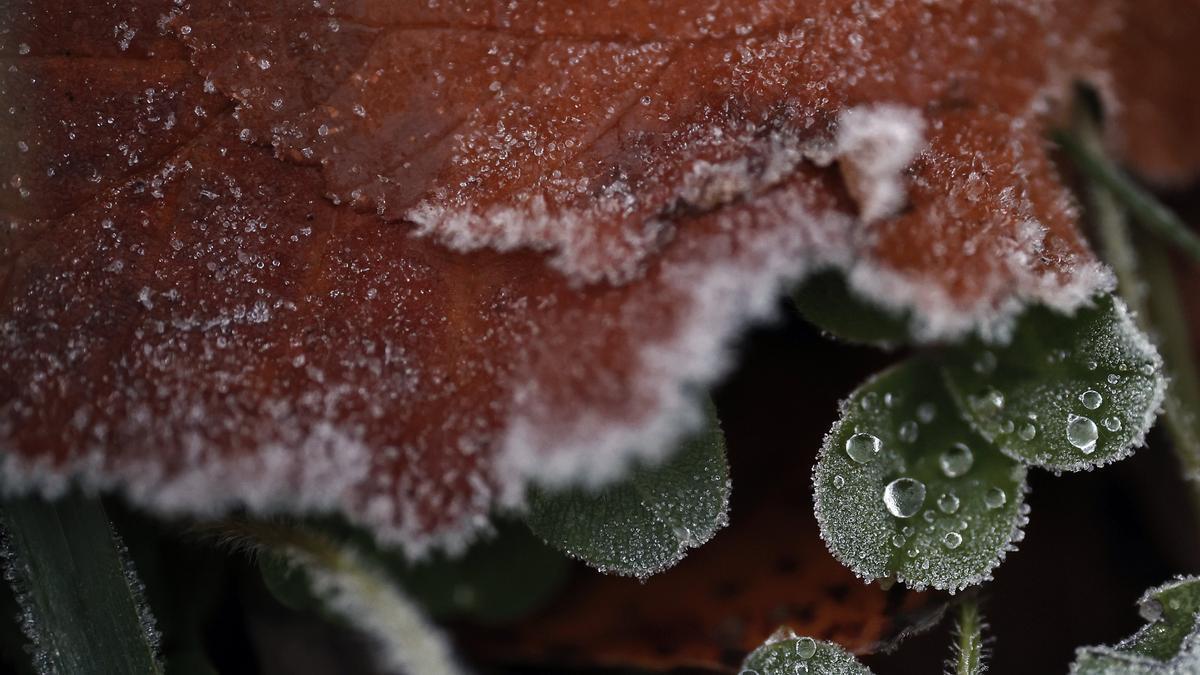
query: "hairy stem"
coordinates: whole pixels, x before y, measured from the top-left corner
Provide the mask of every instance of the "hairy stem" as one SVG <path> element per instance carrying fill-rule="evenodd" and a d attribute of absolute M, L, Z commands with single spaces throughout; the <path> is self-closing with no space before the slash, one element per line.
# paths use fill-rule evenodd
<path fill-rule="evenodd" d="M 340 615 L 375 640 L 379 648 L 376 661 L 389 672 L 440 675 L 460 675 L 464 673 L 451 654 L 450 646 L 439 631 L 427 621 L 420 609 L 400 591 L 384 571 L 363 557 L 359 551 L 306 528 L 280 523 L 259 523 L 243 521 L 226 521 L 203 529 L 225 538 L 235 545 L 282 555 L 293 564 L 303 567 L 307 573 L 313 593 L 322 600 L 328 609 Z"/>
<path fill-rule="evenodd" d="M 983 643 L 983 631 L 984 625 L 975 596 L 967 596 L 958 605 L 958 614 L 956 630 L 957 637 L 954 647 L 954 656 L 950 664 L 954 675 L 980 675 L 986 671 L 985 654 Z"/>

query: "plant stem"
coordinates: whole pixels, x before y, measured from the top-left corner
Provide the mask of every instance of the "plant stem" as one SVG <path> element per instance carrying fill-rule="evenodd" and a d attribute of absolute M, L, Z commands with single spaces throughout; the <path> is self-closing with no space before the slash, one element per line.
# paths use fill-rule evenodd
<path fill-rule="evenodd" d="M 335 612 L 373 638 L 379 648 L 376 661 L 389 672 L 440 675 L 462 675 L 463 671 L 452 656 L 449 645 L 440 632 L 426 620 L 422 611 L 400 591 L 384 570 L 363 557 L 359 551 L 311 529 L 280 523 L 239 521 L 227 521 L 203 528 L 252 548 L 260 548 L 285 557 L 294 564 L 301 565 L 308 573 L 312 590 L 330 611 Z"/>
<path fill-rule="evenodd" d="M 1180 218 L 1103 155 L 1093 121 L 1091 133 L 1072 135 L 1060 132 L 1055 134 L 1055 140 L 1089 179 L 1100 186 L 1128 209 L 1133 218 L 1155 234 L 1169 242 L 1194 260 L 1200 263 L 1200 237 L 1189 229 Z"/>
<path fill-rule="evenodd" d="M 955 659 L 951 663 L 954 675 L 979 675 L 985 672 L 983 637 L 983 623 L 977 600 L 974 596 L 963 597 L 958 606 L 957 638 L 955 645 Z"/>
<path fill-rule="evenodd" d="M 1141 328 L 1154 338 L 1162 353 L 1170 381 L 1164 403 L 1166 427 L 1190 488 L 1195 513 L 1200 517 L 1200 427 L 1193 411 L 1200 410 L 1200 384 L 1191 351 L 1191 341 L 1179 311 L 1180 304 L 1166 249 L 1162 242 L 1152 237 L 1140 236 L 1135 244 L 1122 207 L 1128 207 L 1155 235 L 1165 238 L 1200 261 L 1200 239 L 1188 230 L 1177 217 L 1113 166 L 1103 155 L 1095 120 L 1080 111 L 1074 135 L 1056 134 L 1057 140 L 1091 180 L 1086 187 L 1087 201 L 1096 229 L 1103 257 L 1113 268 L 1118 280 L 1118 291 L 1134 314 Z"/>

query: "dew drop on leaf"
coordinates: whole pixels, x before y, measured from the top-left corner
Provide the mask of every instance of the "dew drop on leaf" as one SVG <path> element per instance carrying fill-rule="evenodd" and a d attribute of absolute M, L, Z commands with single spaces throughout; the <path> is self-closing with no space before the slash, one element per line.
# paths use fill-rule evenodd
<path fill-rule="evenodd" d="M 937 503 L 939 510 L 947 514 L 952 514 L 956 512 L 960 505 L 960 499 L 952 492 L 946 492 L 939 497 Z"/>
<path fill-rule="evenodd" d="M 812 658 L 816 651 L 817 645 L 814 639 L 810 637 L 801 637 L 796 642 L 796 654 L 799 658 L 807 660 Z"/>
<path fill-rule="evenodd" d="M 881 448 L 881 442 L 879 438 L 871 434 L 865 433 L 856 433 L 847 440 L 845 446 L 847 455 L 856 462 L 860 464 L 865 464 L 870 462 L 878 455 Z"/>
<path fill-rule="evenodd" d="M 1122 422 L 1117 416 L 1108 416 L 1102 422 L 1103 426 L 1110 432 L 1118 432 L 1122 427 Z"/>
<path fill-rule="evenodd" d="M 961 443 L 956 443 L 940 455 L 939 460 L 940 467 L 947 477 L 953 478 L 961 476 L 969 471 L 974 461 L 973 453 L 969 447 Z"/>
<path fill-rule="evenodd" d="M 1085 454 L 1090 454 L 1095 451 L 1098 434 L 1097 425 L 1088 417 L 1071 414 L 1068 418 L 1067 427 L 1067 439 L 1071 444 Z"/>
<path fill-rule="evenodd" d="M 883 498 L 886 507 L 891 514 L 899 518 L 910 518 L 918 512 L 923 504 L 926 496 L 926 486 L 920 481 L 907 477 L 901 477 L 890 482 L 884 489 Z"/>
<path fill-rule="evenodd" d="M 917 423 L 910 420 L 901 424 L 898 431 L 899 439 L 907 443 L 913 443 L 918 439 L 919 433 L 919 427 Z"/>
<path fill-rule="evenodd" d="M 1037 431 L 1036 426 L 1031 423 L 1024 423 L 1018 432 L 1020 439 L 1024 441 L 1031 441 L 1036 437 Z"/>
<path fill-rule="evenodd" d="M 943 543 L 945 547 L 952 550 L 957 548 L 963 543 L 963 537 L 959 532 L 947 532 L 943 539 Z"/>
<path fill-rule="evenodd" d="M 1007 495 L 1002 489 L 993 486 L 986 491 L 984 495 L 984 502 L 988 509 L 997 509 L 1003 507 L 1007 501 Z"/>
<path fill-rule="evenodd" d="M 1082 404 L 1087 408 L 1091 410 L 1096 410 L 1103 402 L 1103 396 L 1097 391 L 1089 389 L 1081 394 L 1079 398 Z"/>
<path fill-rule="evenodd" d="M 921 403 L 916 410 L 916 416 L 921 423 L 928 424 L 932 422 L 935 419 L 937 410 L 935 405 L 931 403 Z"/>

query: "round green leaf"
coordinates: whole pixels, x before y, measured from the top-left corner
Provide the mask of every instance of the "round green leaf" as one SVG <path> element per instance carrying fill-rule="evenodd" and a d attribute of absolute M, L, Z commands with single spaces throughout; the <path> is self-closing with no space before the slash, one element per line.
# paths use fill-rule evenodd
<path fill-rule="evenodd" d="M 670 459 L 659 465 L 636 467 L 624 481 L 597 491 L 578 488 L 556 493 L 534 488 L 530 493 L 528 519 L 529 527 L 550 544 L 602 571 L 645 578 L 672 566 L 684 557 L 688 549 L 702 545 L 726 524 L 730 485 L 723 436 L 711 404 L 706 429 L 686 440 Z"/>
<path fill-rule="evenodd" d="M 931 587 L 953 591 L 984 581 L 1020 536 L 1025 521 L 1025 468 L 977 435 L 962 419 L 935 366 L 924 360 L 910 360 L 882 373 L 858 388 L 842 406 L 842 415 L 827 435 L 813 474 L 815 511 L 823 538 L 833 555 L 857 574 L 869 580 L 892 576 L 914 588 Z"/>
<path fill-rule="evenodd" d="M 1142 444 L 1161 404 L 1165 388 L 1161 359 L 1152 344 L 1133 322 L 1123 302 L 1109 295 L 1069 317 L 1042 307 L 1031 308 L 1021 319 L 1010 343 L 1002 348 L 962 350 L 943 367 L 951 391 L 974 428 L 1008 455 L 1025 463 L 1060 471 L 1072 471 L 1100 466 L 1123 458 Z"/>
<path fill-rule="evenodd" d="M 861 297 L 850 289 L 841 270 L 831 269 L 819 272 L 806 279 L 793 293 L 793 300 L 797 308 L 806 319 L 822 330 L 844 341 L 890 348 L 910 342 L 909 317 L 907 312 L 901 313 L 877 305 Z"/>
<path fill-rule="evenodd" d="M 784 630 L 775 634 L 747 657 L 743 664 L 740 675 L 871 675 L 871 671 L 860 663 L 854 656 L 835 644 L 806 637 L 797 637 L 790 631 Z"/>
<path fill-rule="evenodd" d="M 1140 614 L 1148 623 L 1130 637 L 1112 647 L 1085 647 L 1078 650 L 1070 672 L 1074 675 L 1169 675 L 1200 672 L 1200 578 L 1183 578 L 1147 591 L 1139 603 Z"/>

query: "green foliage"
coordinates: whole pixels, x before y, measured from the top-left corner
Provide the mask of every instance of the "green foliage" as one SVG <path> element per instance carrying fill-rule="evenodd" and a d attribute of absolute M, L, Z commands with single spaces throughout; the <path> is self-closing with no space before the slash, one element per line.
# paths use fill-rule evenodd
<path fill-rule="evenodd" d="M 1024 517 L 1025 468 L 982 439 L 963 421 L 935 366 L 918 358 L 901 364 L 866 382 L 843 403 L 842 416 L 827 436 L 814 472 L 815 509 L 821 533 L 832 553 L 858 575 L 870 579 L 894 576 L 912 587 L 957 590 L 986 579 L 1021 533 Z"/>
<path fill-rule="evenodd" d="M 708 423 L 703 430 L 684 441 L 674 455 L 660 465 L 636 467 L 624 481 L 597 491 L 578 488 L 556 493 L 536 488 L 531 491 L 528 518 L 530 528 L 552 545 L 602 571 L 644 578 L 668 568 L 680 561 L 689 549 L 705 543 L 726 523 L 730 484 L 723 437 L 714 410 L 710 403 Z"/>
<path fill-rule="evenodd" d="M 1107 464 L 1125 457 L 1142 442 L 1161 404 L 1165 387 L 1160 356 L 1146 337 L 1134 324 L 1121 300 L 1104 295 L 1069 317 L 1041 307 L 1031 308 L 1020 320 L 1010 344 L 996 349 L 964 349 L 944 368 L 949 387 L 969 421 L 983 437 L 995 443 L 1006 454 L 1025 463 L 1055 470 L 1073 471 Z"/>
<path fill-rule="evenodd" d="M 50 503 L 34 497 L 10 499 L 0 509 L 0 520 L 6 533 L 4 552 L 8 574 L 21 609 L 22 627 L 31 644 L 34 667 L 40 673 L 162 673 L 157 654 L 157 630 L 142 595 L 141 585 L 121 543 L 98 500 L 72 496 Z"/>
<path fill-rule="evenodd" d="M 797 308 L 805 318 L 827 333 L 845 341 L 889 348 L 910 342 L 909 316 L 874 304 L 849 289 L 843 271 L 830 269 L 815 274 L 806 279 L 793 293 L 792 297 Z"/>
<path fill-rule="evenodd" d="M 562 554 L 549 547 L 519 522 L 499 521 L 494 535 L 476 542 L 462 554 L 454 556 L 438 553 L 414 563 L 400 554 L 377 548 L 368 534 L 340 523 L 311 523 L 307 526 L 326 532 L 332 537 L 353 542 L 361 554 L 381 566 L 398 585 L 434 619 L 466 619 L 483 623 L 496 623 L 519 618 L 544 605 L 566 583 L 569 562 Z M 282 604 L 297 611 L 322 612 L 322 603 L 311 593 L 311 582 L 304 568 L 281 555 L 267 554 L 259 557 L 258 562 L 263 581 L 272 594 Z"/>
<path fill-rule="evenodd" d="M 741 675 L 871 675 L 871 671 L 860 663 L 854 656 L 835 644 L 806 637 L 796 637 L 791 631 L 781 630 L 750 654 L 743 663 Z"/>
<path fill-rule="evenodd" d="M 1200 577 L 1181 578 L 1148 591 L 1139 602 L 1139 612 L 1148 623 L 1132 636 L 1112 647 L 1084 647 L 1077 650 L 1076 660 L 1071 669 L 1072 675 L 1181 675 L 1200 672 Z"/>

